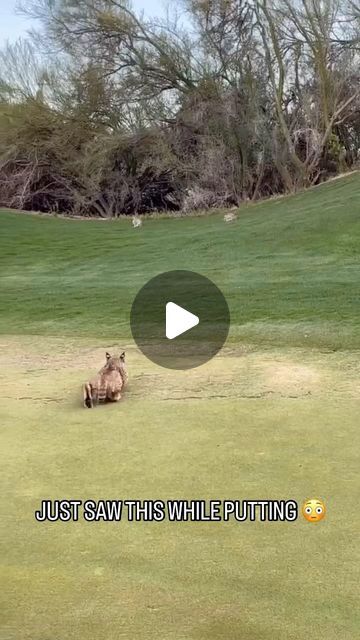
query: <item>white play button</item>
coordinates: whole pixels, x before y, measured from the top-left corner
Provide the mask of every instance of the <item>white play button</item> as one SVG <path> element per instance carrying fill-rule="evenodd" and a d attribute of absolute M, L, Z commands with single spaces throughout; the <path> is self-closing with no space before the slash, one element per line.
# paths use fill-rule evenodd
<path fill-rule="evenodd" d="M 199 317 L 189 312 L 175 303 L 170 302 L 166 304 L 166 335 L 167 339 L 172 340 L 188 331 L 198 325 L 200 321 Z"/>
<path fill-rule="evenodd" d="M 204 276 L 190 271 L 176 270 L 157 275 L 144 285 L 138 293 L 132 305 L 130 317 L 131 330 L 135 342 L 144 355 L 152 362 L 159 366 L 180 371 L 186 371 L 203 365 L 217 355 L 227 341 L 230 324 L 230 311 L 223 294 L 213 282 Z"/>

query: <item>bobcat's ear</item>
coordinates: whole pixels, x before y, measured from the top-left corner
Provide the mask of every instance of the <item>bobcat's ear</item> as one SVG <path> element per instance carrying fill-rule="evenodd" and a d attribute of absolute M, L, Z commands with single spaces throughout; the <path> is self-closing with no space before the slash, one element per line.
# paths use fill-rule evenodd
<path fill-rule="evenodd" d="M 124 361 L 125 359 L 125 355 L 126 355 L 125 351 L 120 355 L 120 359 Z"/>
<path fill-rule="evenodd" d="M 106 352 L 106 356 L 107 362 L 111 357 L 111 356 L 109 352 Z"/>

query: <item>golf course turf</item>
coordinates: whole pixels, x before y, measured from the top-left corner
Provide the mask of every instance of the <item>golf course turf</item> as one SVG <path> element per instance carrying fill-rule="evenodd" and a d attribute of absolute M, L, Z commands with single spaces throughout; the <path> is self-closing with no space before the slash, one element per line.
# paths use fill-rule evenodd
<path fill-rule="evenodd" d="M 2 454 L 0 636 L 4 640 L 286 640 L 355 640 L 359 630 L 358 542 L 360 351 L 360 173 L 355 173 L 306 192 L 240 208 L 235 222 L 226 225 L 223 211 L 202 216 L 145 219 L 142 228 L 134 230 L 130 220 L 85 221 L 0 211 L 0 417 Z M 221 353 L 206 366 L 186 372 L 163 369 L 146 360 L 132 341 L 129 323 L 131 304 L 138 290 L 154 275 L 174 269 L 190 269 L 212 279 L 226 296 L 231 314 L 230 338 Z M 173 500 L 177 499 L 232 500 L 296 500 L 300 505 L 308 498 L 322 498 L 328 510 L 325 519 L 311 524 L 300 515 L 296 522 L 80 522 L 37 523 L 33 514 L 43 500 Z M 81 384 L 104 364 L 105 352 L 126 349 L 130 380 L 122 402 L 88 411 L 82 408 Z"/>

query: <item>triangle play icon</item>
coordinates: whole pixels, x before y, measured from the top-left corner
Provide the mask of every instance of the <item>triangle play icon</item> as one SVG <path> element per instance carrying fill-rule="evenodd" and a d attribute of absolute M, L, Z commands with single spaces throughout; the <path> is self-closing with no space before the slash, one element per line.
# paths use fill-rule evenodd
<path fill-rule="evenodd" d="M 173 302 L 166 303 L 166 339 L 172 340 L 197 326 L 200 322 L 199 317 L 191 313 Z"/>

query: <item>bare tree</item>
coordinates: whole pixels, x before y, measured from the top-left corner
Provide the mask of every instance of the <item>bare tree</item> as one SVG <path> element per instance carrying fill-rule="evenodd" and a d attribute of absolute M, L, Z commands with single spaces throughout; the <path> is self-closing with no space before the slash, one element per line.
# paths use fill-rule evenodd
<path fill-rule="evenodd" d="M 23 0 L 23 9 L 37 19 L 40 26 L 29 41 L 20 42 L 0 52 L 2 67 L 0 86 L 0 202 L 5 205 L 110 217 L 165 208 L 231 206 L 245 200 L 305 187 L 358 162 L 360 149 L 359 6 L 351 0 L 182 0 L 186 21 L 175 11 L 164 19 L 147 18 L 136 13 L 127 0 Z"/>

